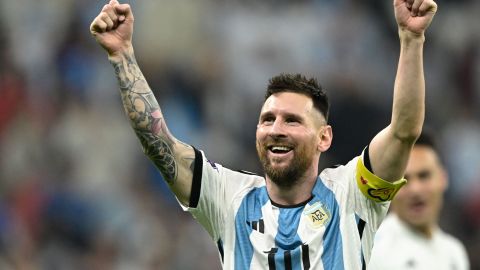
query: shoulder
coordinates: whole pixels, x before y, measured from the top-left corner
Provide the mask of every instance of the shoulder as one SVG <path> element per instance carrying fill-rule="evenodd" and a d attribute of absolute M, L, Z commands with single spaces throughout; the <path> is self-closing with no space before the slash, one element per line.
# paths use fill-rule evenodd
<path fill-rule="evenodd" d="M 221 172 L 222 170 L 222 177 L 229 192 L 229 193 L 233 194 L 244 193 L 244 190 L 249 190 L 253 188 L 260 187 L 265 185 L 265 181 L 264 177 L 248 171 L 242 170 L 238 170 L 222 167 Z"/>
<path fill-rule="evenodd" d="M 244 170 L 235 170 L 236 172 L 246 175 L 252 176 L 256 176 L 262 178 L 262 177 L 257 174 L 256 173 Z"/>
<path fill-rule="evenodd" d="M 384 239 L 391 238 L 398 235 L 403 235 L 402 229 L 402 225 L 399 220 L 398 217 L 393 214 L 390 214 L 386 216 L 386 217 L 382 222 L 377 232 L 375 237 L 375 241 L 383 241 Z M 400 237 L 403 238 L 405 237 Z"/>
<path fill-rule="evenodd" d="M 323 169 L 320 173 L 319 176 L 322 182 L 328 187 L 332 189 L 338 188 L 342 188 L 346 191 L 348 188 L 349 183 L 353 180 L 355 176 L 356 164 L 359 157 L 355 157 L 350 161 L 346 164 L 342 165 L 335 165 L 335 166 Z"/>
<path fill-rule="evenodd" d="M 465 253 L 466 255 L 466 250 L 462 242 L 458 239 L 452 235 L 447 233 L 440 229 L 439 230 L 439 236 L 440 240 L 444 246 L 449 247 L 452 251 L 457 252 L 457 254 Z"/>
<path fill-rule="evenodd" d="M 224 171 L 227 176 L 231 178 L 246 180 L 257 182 L 259 181 L 264 182 L 264 177 L 257 174 L 256 173 L 244 170 L 240 170 L 225 168 L 224 166 Z"/>
<path fill-rule="evenodd" d="M 438 241 L 438 246 L 436 247 L 445 251 L 453 261 L 452 263 L 458 268 L 454 269 L 468 269 L 470 264 L 466 248 L 460 240 L 449 234 L 439 229 L 439 233 L 438 233 L 440 241 Z"/>
<path fill-rule="evenodd" d="M 421 242 L 419 237 L 394 213 L 390 212 L 381 223 L 375 235 L 374 240 L 375 245 L 380 245 L 386 250 L 392 250 L 392 246 L 396 246 L 399 250 L 403 248 L 418 246 Z"/>
<path fill-rule="evenodd" d="M 360 156 L 356 156 L 346 164 L 339 164 L 326 168 L 321 171 L 320 176 L 324 176 L 326 179 L 342 177 L 346 177 L 354 173 L 356 166 L 357 161 L 359 157 Z"/>
<path fill-rule="evenodd" d="M 202 194 L 211 193 L 218 194 L 213 190 L 218 190 L 219 194 L 224 194 L 229 197 L 249 189 L 263 185 L 265 182 L 264 178 L 254 173 L 242 170 L 237 170 L 226 167 L 222 164 L 213 161 L 207 158 L 203 151 L 198 151 L 201 156 L 198 160 L 199 162 L 198 166 L 200 170 L 196 170 L 194 176 L 200 179 L 197 186 L 201 186 Z"/>

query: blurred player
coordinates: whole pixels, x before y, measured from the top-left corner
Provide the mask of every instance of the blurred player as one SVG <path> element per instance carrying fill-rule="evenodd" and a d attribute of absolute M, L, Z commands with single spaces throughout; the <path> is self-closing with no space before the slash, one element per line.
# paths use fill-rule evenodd
<path fill-rule="evenodd" d="M 398 192 L 392 203 L 392 210 L 380 227 L 375 237 L 375 243 L 372 253 L 369 269 L 376 270 L 386 269 L 391 270 L 409 269 L 424 270 L 465 270 L 469 269 L 469 263 L 464 246 L 458 240 L 442 231 L 438 226 L 438 220 L 443 201 L 443 196 L 448 184 L 448 176 L 443 166 L 432 137 L 424 132 L 417 141 L 411 153 L 407 167 L 405 177 L 408 181 L 407 185 Z"/>
<path fill-rule="evenodd" d="M 280 75 L 271 79 L 260 114 L 256 135 L 256 148 L 265 172 L 265 177 L 233 171 L 208 160 L 204 153 L 178 140 L 169 132 L 160 108 L 135 59 L 132 43 L 133 15 L 129 5 L 112 0 L 102 10 L 92 23 L 90 30 L 97 41 L 107 52 L 116 73 L 125 110 L 146 154 L 158 168 L 183 207 L 192 213 L 217 244 L 224 269 L 363 269 L 369 260 L 374 234 L 386 212 L 390 201 L 404 182 L 403 175 L 411 149 L 422 128 L 424 117 L 424 95 L 423 54 L 424 33 L 436 12 L 436 4 L 431 0 L 394 0 L 394 8 L 400 36 L 401 51 L 394 91 L 392 122 L 373 139 L 365 150 L 347 164 L 334 169 L 326 169 L 319 174 L 318 165 L 321 154 L 329 148 L 332 140 L 332 128 L 328 123 L 328 97 L 314 79 L 307 79 L 300 75 Z"/>

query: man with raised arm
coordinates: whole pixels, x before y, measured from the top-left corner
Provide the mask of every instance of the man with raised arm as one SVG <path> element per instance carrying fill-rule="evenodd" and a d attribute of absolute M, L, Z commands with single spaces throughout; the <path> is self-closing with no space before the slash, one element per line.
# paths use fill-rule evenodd
<path fill-rule="evenodd" d="M 363 269 L 369 260 L 374 234 L 385 215 L 390 201 L 405 181 L 403 176 L 413 144 L 421 132 L 424 118 L 424 95 L 423 53 L 424 33 L 438 8 L 433 0 L 395 0 L 393 4 L 399 31 L 401 49 L 394 90 L 392 117 L 388 126 L 373 138 L 365 150 L 345 165 L 332 169 L 318 170 L 319 156 L 329 148 L 332 140 L 332 128 L 328 123 L 329 102 L 325 92 L 314 79 L 308 79 L 301 75 L 282 74 L 270 79 L 259 118 L 256 134 L 256 148 L 265 172 L 265 177 L 230 170 L 218 164 L 209 162 L 204 153 L 189 145 L 179 141 L 169 132 L 158 103 L 136 63 L 132 45 L 133 15 L 129 5 L 112 0 L 102 10 L 92 23 L 90 29 L 97 41 L 107 52 L 118 80 L 125 110 L 146 154 L 158 168 L 184 209 L 189 211 L 208 232 L 218 247 L 224 269 Z"/>

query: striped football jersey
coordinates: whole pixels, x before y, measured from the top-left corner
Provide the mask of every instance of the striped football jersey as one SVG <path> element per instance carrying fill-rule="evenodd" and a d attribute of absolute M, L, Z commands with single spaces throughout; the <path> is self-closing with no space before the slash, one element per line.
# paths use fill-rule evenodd
<path fill-rule="evenodd" d="M 189 207 L 182 206 L 185 210 L 189 211 L 206 230 L 218 246 L 223 268 L 239 270 L 248 269 L 319 269 L 349 269 L 353 270 L 364 269 L 370 257 L 374 234 L 388 210 L 389 202 L 366 197 L 369 195 L 360 190 L 357 172 L 362 155 L 356 157 L 343 166 L 323 170 L 318 177 L 310 199 L 298 205 L 281 206 L 271 201 L 268 196 L 264 177 L 228 169 L 207 159 L 204 153 L 195 149 L 196 158 L 192 190 Z M 360 179 L 366 183 L 370 179 L 366 176 Z"/>

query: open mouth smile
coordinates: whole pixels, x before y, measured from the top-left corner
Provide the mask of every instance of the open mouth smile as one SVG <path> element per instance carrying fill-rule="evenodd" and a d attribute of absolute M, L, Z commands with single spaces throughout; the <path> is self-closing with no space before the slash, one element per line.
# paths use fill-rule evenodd
<path fill-rule="evenodd" d="M 293 147 L 289 146 L 279 145 L 271 145 L 266 148 L 268 149 L 270 153 L 274 154 L 276 156 L 282 156 L 287 154 L 293 151 Z"/>

